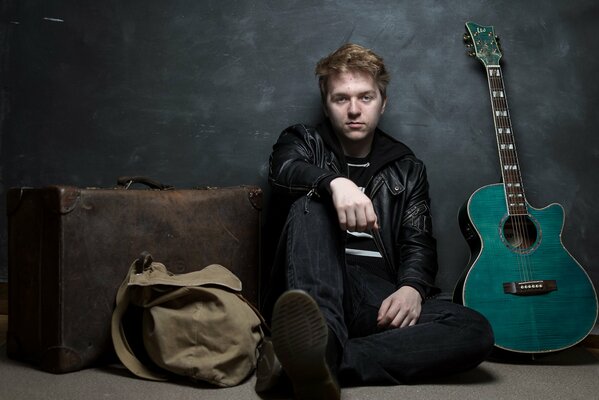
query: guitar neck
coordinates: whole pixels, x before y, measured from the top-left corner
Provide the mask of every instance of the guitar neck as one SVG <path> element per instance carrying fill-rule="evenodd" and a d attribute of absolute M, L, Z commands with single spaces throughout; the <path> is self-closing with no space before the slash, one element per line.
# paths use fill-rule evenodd
<path fill-rule="evenodd" d="M 502 176 L 505 189 L 506 201 L 509 215 L 527 215 L 526 201 L 521 176 L 514 138 L 508 107 L 507 99 L 504 87 L 502 72 L 500 65 L 487 65 L 486 69 L 493 114 L 494 123 L 501 167 Z"/>

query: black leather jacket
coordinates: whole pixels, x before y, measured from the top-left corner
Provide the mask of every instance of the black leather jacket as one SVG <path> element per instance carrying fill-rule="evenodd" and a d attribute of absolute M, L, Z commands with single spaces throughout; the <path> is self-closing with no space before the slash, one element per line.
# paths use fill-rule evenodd
<path fill-rule="evenodd" d="M 437 261 L 436 244 L 432 231 L 427 179 L 424 165 L 405 145 L 377 129 L 370 158 L 373 175 L 364 190 L 373 203 L 380 229 L 373 232 L 376 244 L 384 258 L 398 288 L 405 284 L 418 289 L 424 299 L 438 293 L 439 289 L 433 286 L 438 267 Z M 302 195 L 315 196 L 330 200 L 329 182 L 338 176 L 347 176 L 346 163 L 338 141 L 329 124 L 325 123 L 316 128 L 304 125 L 295 125 L 283 131 L 273 149 L 270 159 L 269 181 L 274 193 L 293 199 Z"/>

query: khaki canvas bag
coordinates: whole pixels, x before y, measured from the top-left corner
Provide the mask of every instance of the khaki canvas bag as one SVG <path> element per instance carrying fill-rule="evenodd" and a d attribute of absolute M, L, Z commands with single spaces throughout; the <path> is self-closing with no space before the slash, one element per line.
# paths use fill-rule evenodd
<path fill-rule="evenodd" d="M 139 377 L 152 380 L 168 380 L 168 372 L 224 387 L 234 386 L 242 382 L 253 372 L 256 365 L 257 349 L 263 338 L 262 324 L 263 320 L 258 311 L 241 296 L 242 283 L 232 272 L 220 265 L 210 265 L 199 271 L 177 275 L 170 273 L 164 265 L 153 261 L 150 254 L 144 253 L 131 266 L 127 275 L 118 291 L 111 323 L 111 332 L 115 350 L 121 362 L 133 373 Z M 128 340 L 123 318 L 130 304 L 140 307 L 143 313 L 142 333 L 144 350 L 154 366 L 149 366 L 141 362 L 132 349 Z M 155 366 L 160 367 L 163 371 L 157 371 Z"/>

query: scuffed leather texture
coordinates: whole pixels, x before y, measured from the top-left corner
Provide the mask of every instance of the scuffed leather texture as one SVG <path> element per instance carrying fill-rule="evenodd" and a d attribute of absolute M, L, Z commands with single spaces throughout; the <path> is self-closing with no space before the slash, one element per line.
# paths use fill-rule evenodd
<path fill-rule="evenodd" d="M 111 188 L 105 189 L 51 186 L 42 188 L 15 188 L 8 191 L 9 329 L 7 333 L 7 351 L 11 357 L 40 365 L 43 369 L 56 373 L 67 372 L 114 360 L 110 336 L 110 322 L 116 291 L 131 263 L 144 250 L 168 264 L 172 272 L 181 273 L 199 269 L 211 264 L 221 264 L 235 273 L 243 281 L 243 295 L 254 304 L 258 305 L 260 215 L 262 190 L 254 186 L 222 188 L 168 190 Z"/>

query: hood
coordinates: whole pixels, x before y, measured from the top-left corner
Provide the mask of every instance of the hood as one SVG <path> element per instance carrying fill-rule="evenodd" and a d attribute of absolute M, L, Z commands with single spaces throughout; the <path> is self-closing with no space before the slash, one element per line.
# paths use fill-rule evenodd
<path fill-rule="evenodd" d="M 397 160 L 405 156 L 415 154 L 406 145 L 389 135 L 377 127 L 375 131 L 372 147 L 369 157 L 370 161 L 369 169 L 374 174 L 389 163 Z M 347 172 L 347 166 L 346 159 L 339 140 L 336 134 L 334 134 L 330 121 L 328 119 L 317 126 L 317 130 L 322 137 L 325 143 L 329 146 L 340 161 L 343 174 Z"/>

